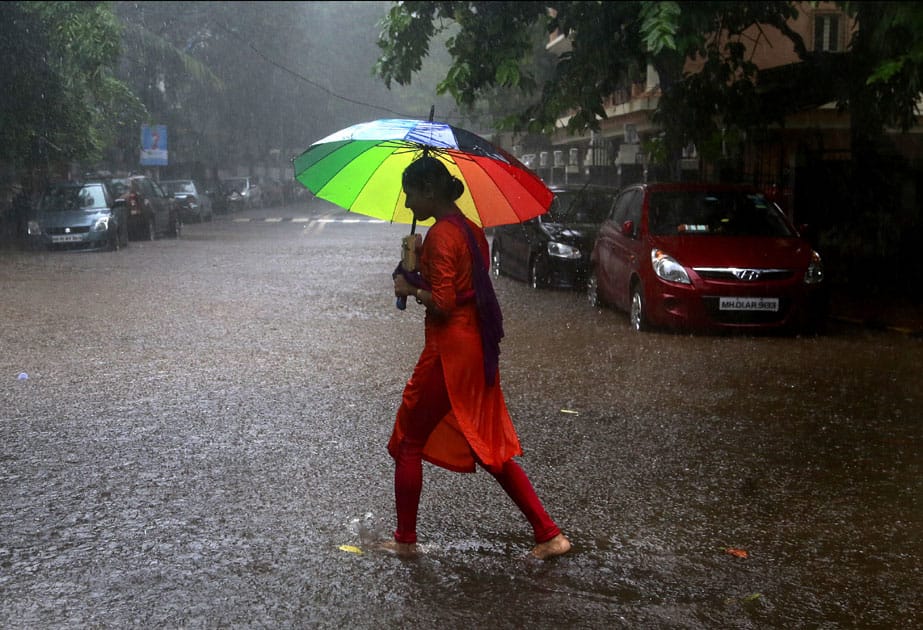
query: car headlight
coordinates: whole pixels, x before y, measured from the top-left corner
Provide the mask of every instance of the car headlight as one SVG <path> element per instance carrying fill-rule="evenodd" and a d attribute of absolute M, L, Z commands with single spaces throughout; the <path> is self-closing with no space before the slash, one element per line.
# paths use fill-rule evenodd
<path fill-rule="evenodd" d="M 652 263 L 655 274 L 662 279 L 671 282 L 686 284 L 691 284 L 691 281 L 685 269 L 673 258 L 660 249 L 652 249 L 651 254 Z"/>
<path fill-rule="evenodd" d="M 578 259 L 582 256 L 579 248 L 563 243 L 553 241 L 547 242 L 547 254 L 553 257 L 568 259 Z"/>
<path fill-rule="evenodd" d="M 824 278 L 824 273 L 822 261 L 820 256 L 817 252 L 812 250 L 811 255 L 811 260 L 805 273 L 804 280 L 805 284 L 816 284 L 822 282 Z"/>
<path fill-rule="evenodd" d="M 92 228 L 92 231 L 97 232 L 104 232 L 108 230 L 109 217 L 101 217 L 96 220 Z"/>

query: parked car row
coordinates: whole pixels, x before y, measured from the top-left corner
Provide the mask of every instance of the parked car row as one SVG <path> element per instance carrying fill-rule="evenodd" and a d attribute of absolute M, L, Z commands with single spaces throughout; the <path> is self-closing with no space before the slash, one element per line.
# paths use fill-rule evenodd
<path fill-rule="evenodd" d="M 125 177 L 90 176 L 82 181 L 51 184 L 44 192 L 29 217 L 26 228 L 31 244 L 36 247 L 70 249 L 101 249 L 116 250 L 127 245 L 129 240 L 151 240 L 163 236 L 175 238 L 180 236 L 183 223 L 211 221 L 216 211 L 230 211 L 284 203 L 283 186 L 274 180 L 266 179 L 266 192 L 250 177 L 223 179 L 212 191 L 207 191 L 196 181 L 189 179 L 158 182 L 147 176 L 133 175 Z"/>
<path fill-rule="evenodd" d="M 179 237 L 182 225 L 176 200 L 164 192 L 158 183 L 142 175 L 122 178 L 89 178 L 85 181 L 52 184 L 45 190 L 27 222 L 27 233 L 33 245 L 46 248 L 55 247 L 73 249 L 103 249 L 116 250 L 127 245 L 129 239 L 152 240 L 158 236 Z"/>
<path fill-rule="evenodd" d="M 618 192 L 582 187 L 557 188 L 550 212 L 524 224 L 496 228 L 492 245 L 492 269 L 494 276 L 507 275 L 529 282 L 532 287 L 585 287 L 589 303 L 594 307 L 609 305 L 628 313 L 631 326 L 638 331 L 654 328 L 710 330 L 763 330 L 818 331 L 826 318 L 827 298 L 821 257 L 781 210 L 752 187 L 689 183 L 632 185 Z"/>

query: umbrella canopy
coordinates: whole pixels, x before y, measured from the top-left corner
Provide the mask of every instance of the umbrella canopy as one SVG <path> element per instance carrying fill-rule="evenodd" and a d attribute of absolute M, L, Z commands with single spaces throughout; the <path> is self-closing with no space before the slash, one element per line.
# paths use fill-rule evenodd
<path fill-rule="evenodd" d="M 407 208 L 401 180 L 404 169 L 424 153 L 442 160 L 451 173 L 465 184 L 465 192 L 456 202 L 464 214 L 483 227 L 522 222 L 546 212 L 554 195 L 539 177 L 513 156 L 473 133 L 444 123 L 409 119 L 384 119 L 351 126 L 317 141 L 293 161 L 296 179 L 317 196 L 350 211 L 392 222 L 413 223 L 413 213 Z"/>

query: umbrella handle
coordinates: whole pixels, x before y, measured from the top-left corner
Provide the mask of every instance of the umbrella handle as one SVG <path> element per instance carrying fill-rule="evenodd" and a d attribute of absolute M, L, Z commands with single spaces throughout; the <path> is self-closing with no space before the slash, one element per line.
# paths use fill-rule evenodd
<path fill-rule="evenodd" d="M 396 308 L 402 311 L 406 309 L 407 300 L 407 296 L 400 296 L 396 298 Z M 412 221 L 410 233 L 412 236 L 415 232 L 416 224 L 416 216 L 414 216 Z M 431 116 L 432 118 L 432 111 Z"/>

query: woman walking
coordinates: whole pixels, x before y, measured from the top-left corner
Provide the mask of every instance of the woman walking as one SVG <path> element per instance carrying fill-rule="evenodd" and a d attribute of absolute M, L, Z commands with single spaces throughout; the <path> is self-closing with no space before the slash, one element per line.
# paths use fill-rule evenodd
<path fill-rule="evenodd" d="M 417 220 L 436 219 L 428 231 L 419 254 L 419 274 L 395 272 L 394 292 L 397 297 L 412 297 L 426 308 L 424 349 L 405 388 L 388 449 L 396 464 L 394 481 L 397 517 L 395 537 L 384 546 L 403 556 L 416 554 L 416 521 L 422 485 L 422 460 L 457 472 L 473 472 L 478 464 L 495 478 L 531 524 L 536 544 L 530 554 L 542 560 L 566 553 L 572 546 L 545 510 L 523 469 L 512 458 L 523 453 L 499 384 L 498 359 L 503 322 L 488 274 L 489 248 L 482 228 L 465 218 L 455 203 L 465 189 L 438 158 L 424 156 L 409 165 L 402 176 L 406 202 Z"/>

